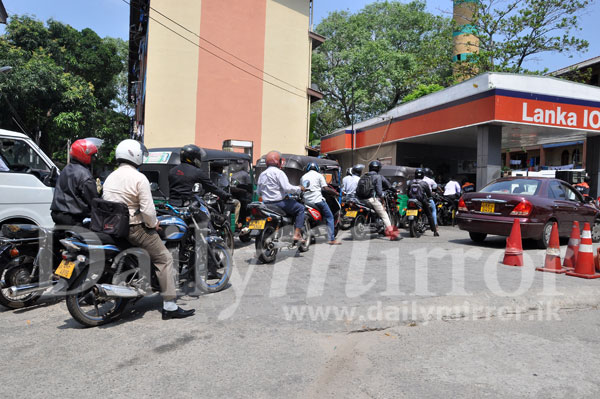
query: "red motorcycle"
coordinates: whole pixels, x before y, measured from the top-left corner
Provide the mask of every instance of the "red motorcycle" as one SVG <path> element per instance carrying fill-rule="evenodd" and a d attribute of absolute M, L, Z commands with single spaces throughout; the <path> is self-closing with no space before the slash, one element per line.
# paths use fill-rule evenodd
<path fill-rule="evenodd" d="M 316 241 L 316 236 L 323 236 L 329 238 L 329 234 L 326 221 L 318 208 L 309 205 L 304 202 L 306 218 L 312 231 L 311 238 L 311 245 Z M 323 189 L 323 195 L 334 217 L 334 236 L 337 237 L 341 224 L 341 208 L 339 200 L 339 195 L 333 188 Z"/>

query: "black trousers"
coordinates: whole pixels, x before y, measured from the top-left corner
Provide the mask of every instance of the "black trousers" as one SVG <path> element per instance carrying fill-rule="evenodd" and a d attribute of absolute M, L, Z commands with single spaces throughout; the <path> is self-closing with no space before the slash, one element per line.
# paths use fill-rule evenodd
<path fill-rule="evenodd" d="M 83 222 L 84 216 L 80 215 L 76 215 L 55 211 L 51 211 L 51 216 L 55 224 L 59 225 L 70 226 L 82 226 Z"/>

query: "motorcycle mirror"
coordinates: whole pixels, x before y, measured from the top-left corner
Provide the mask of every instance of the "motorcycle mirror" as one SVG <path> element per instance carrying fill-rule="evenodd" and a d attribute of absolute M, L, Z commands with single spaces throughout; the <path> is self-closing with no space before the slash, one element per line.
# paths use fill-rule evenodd
<path fill-rule="evenodd" d="M 193 193 L 199 193 L 200 191 L 200 183 L 195 183 L 192 190 Z"/>
<path fill-rule="evenodd" d="M 150 187 L 151 191 L 157 191 L 159 188 L 158 184 L 156 182 L 152 182 L 151 184 L 150 182 Z"/>

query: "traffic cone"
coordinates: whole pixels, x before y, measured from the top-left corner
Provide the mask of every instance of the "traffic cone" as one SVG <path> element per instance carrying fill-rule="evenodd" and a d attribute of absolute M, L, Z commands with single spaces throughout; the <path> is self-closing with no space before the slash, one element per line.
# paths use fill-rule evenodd
<path fill-rule="evenodd" d="M 585 223 L 583 232 L 581 238 L 581 243 L 579 248 L 575 270 L 565 273 L 568 275 L 582 278 L 591 279 L 600 278 L 600 274 L 596 274 L 595 271 L 593 249 L 590 226 L 590 223 Z"/>
<path fill-rule="evenodd" d="M 572 232 L 569 240 L 566 254 L 563 263 L 563 268 L 564 268 L 570 271 L 574 270 L 575 265 L 577 260 L 578 250 L 580 242 L 580 230 L 578 221 L 573 221 Z"/>
<path fill-rule="evenodd" d="M 560 274 L 564 273 L 568 270 L 561 268 L 560 257 L 560 247 L 558 231 L 558 226 L 556 222 L 553 222 L 552 229 L 550 239 L 546 250 L 546 254 L 545 258 L 544 267 L 540 268 L 536 268 L 536 270 L 544 272 L 550 272 Z"/>
<path fill-rule="evenodd" d="M 506 245 L 505 254 L 503 264 L 511 266 L 523 266 L 523 254 L 521 233 L 519 220 L 515 218 L 514 221 L 510 236 L 506 240 L 507 244 Z"/>

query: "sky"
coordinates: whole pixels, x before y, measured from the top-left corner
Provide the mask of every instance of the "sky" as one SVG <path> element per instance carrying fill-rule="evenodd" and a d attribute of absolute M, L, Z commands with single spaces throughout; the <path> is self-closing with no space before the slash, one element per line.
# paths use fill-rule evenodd
<path fill-rule="evenodd" d="M 88 27 L 97 32 L 101 37 L 108 36 L 128 39 L 129 7 L 123 0 L 2 0 L 9 15 L 14 14 L 30 14 L 41 20 L 45 21 L 51 18 L 68 24 L 79 30 Z M 591 5 L 580 21 L 580 36 L 590 42 L 589 50 L 585 53 L 567 54 L 554 53 L 541 55 L 526 65 L 529 69 L 542 69 L 547 68 L 551 71 L 562 68 L 593 57 L 600 56 L 600 23 L 600 0 L 596 0 L 596 4 Z M 348 10 L 354 13 L 375 0 L 314 0 L 314 15 L 316 24 L 334 10 Z M 451 15 L 452 5 L 452 0 L 426 0 L 428 11 L 437 14 Z M 0 25 L 0 34 L 4 33 L 4 25 Z"/>

